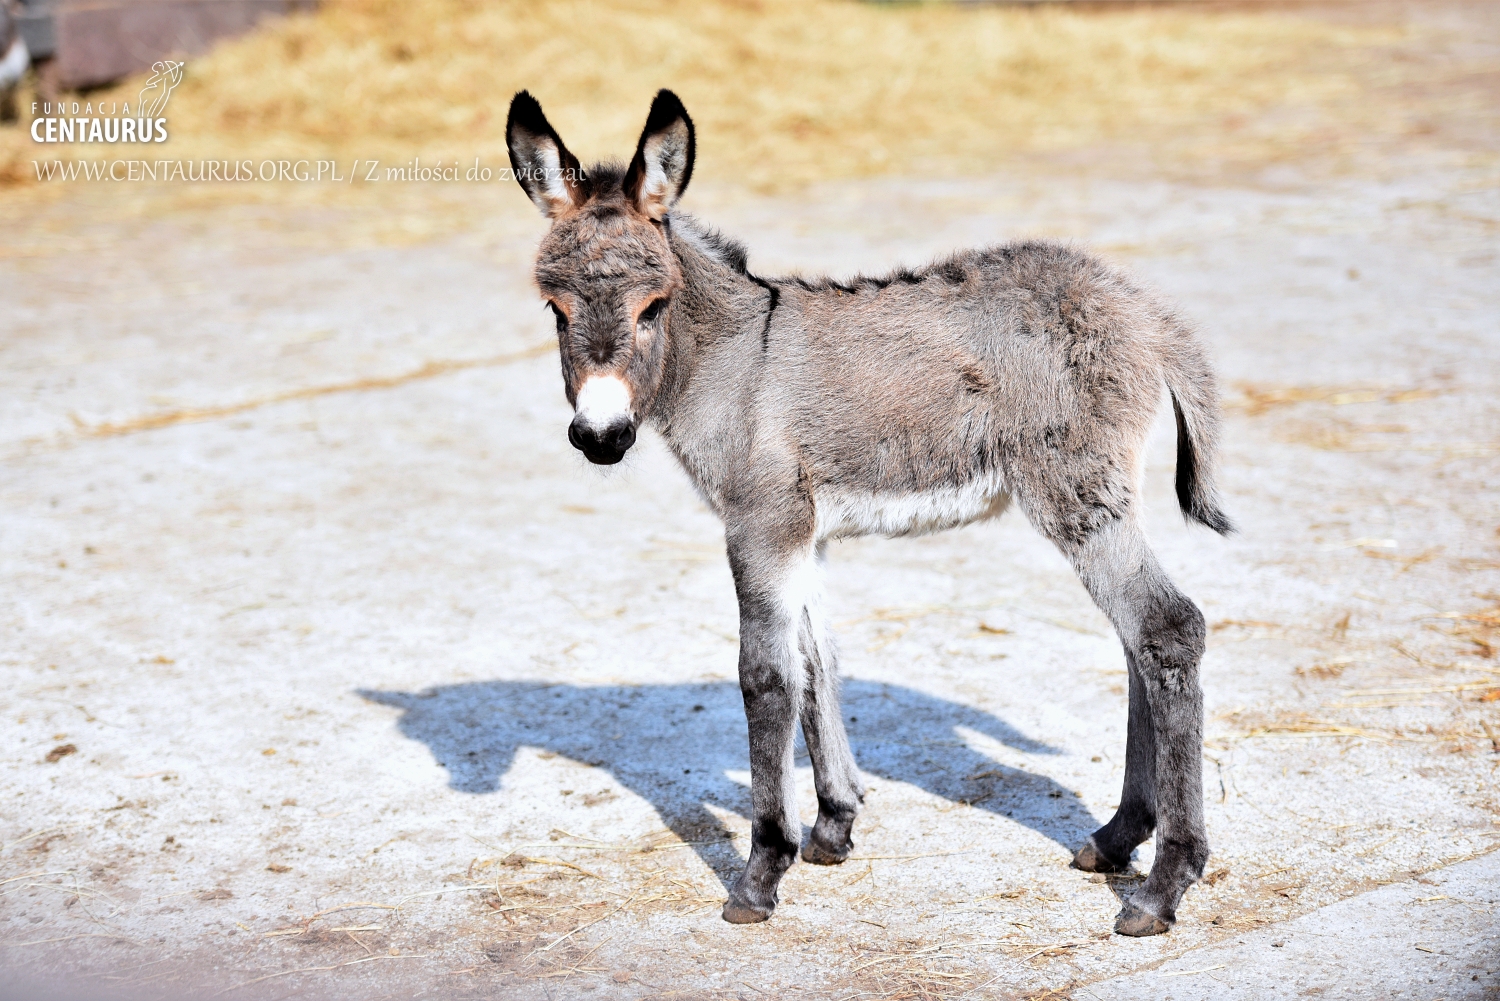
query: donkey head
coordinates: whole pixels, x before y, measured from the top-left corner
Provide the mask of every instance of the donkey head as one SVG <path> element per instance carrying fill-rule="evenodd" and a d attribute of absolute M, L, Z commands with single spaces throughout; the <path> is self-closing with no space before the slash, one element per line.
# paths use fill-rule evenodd
<path fill-rule="evenodd" d="M 629 168 L 606 163 L 584 171 L 546 119 L 538 102 L 523 90 L 510 104 L 506 136 L 512 168 L 522 188 L 553 224 L 541 244 L 535 275 L 540 290 L 556 319 L 566 396 L 576 411 L 568 433 L 570 442 L 595 464 L 616 464 L 635 441 L 637 426 L 649 412 L 664 379 L 671 299 L 683 281 L 667 238 L 668 214 L 690 180 L 695 154 L 694 127 L 677 96 L 664 89 L 656 96 Z"/>

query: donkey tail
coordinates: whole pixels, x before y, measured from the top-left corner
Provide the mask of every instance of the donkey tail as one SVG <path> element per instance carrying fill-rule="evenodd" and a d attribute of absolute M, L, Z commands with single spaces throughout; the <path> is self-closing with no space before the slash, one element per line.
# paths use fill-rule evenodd
<path fill-rule="evenodd" d="M 1216 378 L 1202 347 L 1192 332 L 1179 320 L 1171 317 L 1166 324 L 1167 341 L 1163 355 L 1163 374 L 1173 406 L 1177 428 L 1176 493 L 1184 516 L 1224 535 L 1232 534 L 1234 527 L 1219 505 L 1214 486 L 1220 434 L 1219 396 Z"/>

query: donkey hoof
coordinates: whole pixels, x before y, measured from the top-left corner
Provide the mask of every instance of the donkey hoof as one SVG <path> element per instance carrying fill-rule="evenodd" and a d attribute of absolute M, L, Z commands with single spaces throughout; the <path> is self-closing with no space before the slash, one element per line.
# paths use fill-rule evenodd
<path fill-rule="evenodd" d="M 803 861 L 817 865 L 829 866 L 842 864 L 848 857 L 851 848 L 847 847 L 837 850 L 831 849 L 815 839 L 810 839 L 803 848 L 801 854 Z"/>
<path fill-rule="evenodd" d="M 1128 860 L 1124 863 L 1118 863 L 1108 858 L 1097 846 L 1091 837 L 1076 853 L 1071 864 L 1073 868 L 1088 872 L 1101 873 L 1116 873 L 1125 871 L 1128 867 Z"/>
<path fill-rule="evenodd" d="M 1146 937 L 1165 933 L 1170 930 L 1171 924 L 1126 901 L 1116 919 L 1114 929 L 1117 934 L 1133 937 Z"/>
<path fill-rule="evenodd" d="M 774 910 L 774 906 L 767 908 L 757 907 L 745 902 L 729 899 L 723 908 L 722 917 L 725 922 L 736 924 L 749 924 L 762 922 L 767 920 L 771 917 Z"/>

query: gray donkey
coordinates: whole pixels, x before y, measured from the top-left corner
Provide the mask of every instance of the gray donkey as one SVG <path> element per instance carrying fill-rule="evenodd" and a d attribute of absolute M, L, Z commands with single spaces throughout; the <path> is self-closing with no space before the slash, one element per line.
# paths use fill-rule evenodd
<path fill-rule="evenodd" d="M 1073 865 L 1091 872 L 1119 872 L 1155 829 L 1159 847 L 1147 881 L 1124 903 L 1114 930 L 1135 937 L 1168 931 L 1182 895 L 1201 875 L 1209 854 L 1202 809 L 1201 770 L 1203 616 L 1162 571 L 1139 525 L 1138 504 L 1145 442 L 1165 383 L 1174 406 L 1178 438 L 1176 492 L 1186 516 L 1226 535 L 1232 529 L 1211 489 L 1219 422 L 1215 377 L 1190 328 L 1169 306 L 1125 275 L 1072 248 L 1032 241 L 961 252 L 923 268 L 841 281 L 756 276 L 742 247 L 673 209 L 690 180 L 695 156 L 695 128 L 678 98 L 665 89 L 656 96 L 631 163 L 582 169 L 527 91 L 513 97 L 505 133 L 515 176 L 552 225 L 541 243 L 534 277 L 556 320 L 565 393 L 575 409 L 568 440 L 596 465 L 620 462 L 644 422 L 653 424 L 722 523 L 740 611 L 739 677 L 748 722 L 753 813 L 750 857 L 722 912 L 735 924 L 767 920 L 802 839 L 794 788 L 794 730 L 800 720 L 813 766 L 819 811 L 802 859 L 827 866 L 846 860 L 863 789 L 841 717 L 834 645 L 821 606 L 821 570 L 827 540 L 865 535 L 913 536 L 996 517 L 1015 498 L 1032 524 L 1062 551 L 1123 641 L 1130 676 L 1126 770 L 1119 812 L 1078 850 Z"/>

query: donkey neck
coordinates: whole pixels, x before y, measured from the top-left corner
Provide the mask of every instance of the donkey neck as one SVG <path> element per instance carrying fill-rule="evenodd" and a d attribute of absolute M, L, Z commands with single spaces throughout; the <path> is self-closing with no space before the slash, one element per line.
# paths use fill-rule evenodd
<path fill-rule="evenodd" d="M 687 216 L 677 215 L 670 222 L 669 241 L 681 270 L 683 286 L 675 296 L 670 316 L 663 383 L 649 416 L 703 494 L 713 506 L 726 471 L 721 463 L 745 435 L 744 405 L 763 365 L 762 338 L 776 294 L 748 273 L 743 249 Z"/>
<path fill-rule="evenodd" d="M 685 398 L 710 388 L 699 384 L 725 353 L 740 356 L 748 339 L 758 345 L 760 333 L 764 329 L 773 294 L 744 269 L 744 250 L 688 217 L 673 217 L 669 238 L 684 284 L 675 297 L 669 324 L 666 363 L 662 389 L 652 407 L 651 418 L 669 427 Z M 721 384 L 715 372 L 713 390 L 720 401 L 730 388 Z"/>

